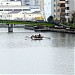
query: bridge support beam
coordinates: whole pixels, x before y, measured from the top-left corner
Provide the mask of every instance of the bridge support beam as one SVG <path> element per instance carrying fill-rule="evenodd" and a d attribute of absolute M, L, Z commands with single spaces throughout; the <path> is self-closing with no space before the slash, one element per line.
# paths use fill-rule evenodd
<path fill-rule="evenodd" d="M 7 24 L 8 26 L 8 32 L 13 32 L 13 24 Z"/>

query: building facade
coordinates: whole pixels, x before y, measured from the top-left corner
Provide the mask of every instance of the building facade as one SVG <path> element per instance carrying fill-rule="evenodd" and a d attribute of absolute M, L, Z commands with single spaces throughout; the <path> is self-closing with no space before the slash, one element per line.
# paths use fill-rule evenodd
<path fill-rule="evenodd" d="M 65 16 L 65 0 L 54 0 L 54 16 L 55 20 L 64 20 Z"/>
<path fill-rule="evenodd" d="M 54 18 L 57 20 L 62 21 L 66 20 L 68 22 L 70 20 L 72 12 L 75 11 L 75 0 L 54 0 Z"/>
<path fill-rule="evenodd" d="M 14 19 L 18 20 L 19 19 L 19 20 L 34 20 L 35 18 L 40 17 L 40 18 L 38 18 L 39 19 L 41 18 L 42 19 L 43 18 L 43 15 L 40 9 L 40 5 L 39 4 L 35 4 L 35 2 L 32 4 L 32 3 L 30 3 L 30 0 L 29 3 L 27 2 L 28 0 L 27 1 L 26 0 L 2 0 L 2 1 L 0 1 L 0 19 L 8 19 L 8 20 L 14 20 Z M 22 4 L 22 1 L 24 1 L 24 5 Z M 35 0 L 34 0 L 35 1 Z M 36 0 L 37 1 L 37 0 Z M 26 1 L 26 2 L 25 2 Z M 26 3 L 26 4 L 25 4 Z M 28 3 L 28 4 L 27 3 Z M 35 12 L 35 13 L 34 13 Z"/>
<path fill-rule="evenodd" d="M 26 14 L 28 13 L 29 14 L 29 13 L 33 13 L 34 11 L 40 11 L 40 13 L 43 17 L 46 22 L 48 17 L 52 15 L 53 16 L 54 14 L 53 13 L 55 12 L 53 11 L 53 4 L 54 3 L 53 0 L 0 0 L 0 15 L 3 14 L 3 16 L 0 16 L 0 17 L 4 18 L 4 14 L 6 14 L 6 13 L 8 14 L 9 12 L 10 14 L 16 14 L 21 12 L 23 12 L 23 11 L 26 12 Z M 5 15 L 5 18 L 6 18 L 6 15 Z M 14 12 L 13 11 L 14 11 Z M 16 12 L 15 12 L 16 11 Z M 11 12 L 11 13 L 10 12 Z M 37 14 L 38 14 L 38 13 Z M 22 14 L 21 14 L 22 15 Z M 7 15 L 8 16 L 8 15 Z M 10 16 L 10 15 L 9 16 Z M 20 18 L 20 17 L 19 18 Z M 13 18 L 12 19 L 13 19 Z"/>

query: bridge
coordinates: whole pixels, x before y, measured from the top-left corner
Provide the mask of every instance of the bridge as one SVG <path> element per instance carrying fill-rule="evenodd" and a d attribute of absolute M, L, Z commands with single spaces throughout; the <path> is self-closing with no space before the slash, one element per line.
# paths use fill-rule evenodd
<path fill-rule="evenodd" d="M 54 25 L 46 22 L 37 22 L 27 21 L 23 21 L 11 20 L 0 20 L 0 23 L 6 24 L 8 28 L 8 32 L 13 32 L 13 26 L 16 24 L 23 24 L 21 25 L 25 24 L 23 25 L 27 24 L 25 25 L 37 26 L 39 25 L 44 26 L 52 26 Z"/>

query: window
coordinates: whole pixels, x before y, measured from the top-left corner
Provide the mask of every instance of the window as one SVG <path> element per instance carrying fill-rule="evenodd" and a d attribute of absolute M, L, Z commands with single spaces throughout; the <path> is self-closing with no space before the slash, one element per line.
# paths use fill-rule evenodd
<path fill-rule="evenodd" d="M 60 6 L 61 7 L 65 7 L 65 3 L 61 3 Z"/>
<path fill-rule="evenodd" d="M 30 0 L 25 0 L 25 2 L 30 2 Z"/>
<path fill-rule="evenodd" d="M 4 11 L 12 11 L 12 9 L 4 9 Z"/>
<path fill-rule="evenodd" d="M 5 3 L 8 4 L 10 3 Z"/>
<path fill-rule="evenodd" d="M 60 12 L 60 9 L 58 9 L 57 12 Z"/>
<path fill-rule="evenodd" d="M 69 7 L 64 8 L 67 10 L 69 10 Z"/>
<path fill-rule="evenodd" d="M 21 11 L 21 9 L 14 9 L 14 11 Z"/>
<path fill-rule="evenodd" d="M 3 11 L 3 9 L 0 9 L 0 11 Z"/>
<path fill-rule="evenodd" d="M 55 8 L 54 11 L 55 12 L 56 12 Z"/>
<path fill-rule="evenodd" d="M 28 6 L 31 4 L 26 4 Z"/>
<path fill-rule="evenodd" d="M 65 9 L 61 9 L 61 12 L 65 12 Z"/>
<path fill-rule="evenodd" d="M 23 11 L 30 11 L 30 9 L 23 9 Z"/>
<path fill-rule="evenodd" d="M 55 14 L 54 17 L 56 17 Z"/>
<path fill-rule="evenodd" d="M 54 6 L 55 8 L 55 3 Z"/>
<path fill-rule="evenodd" d="M 69 16 L 69 13 L 66 13 L 66 16 Z"/>
<path fill-rule="evenodd" d="M 64 2 L 67 4 L 69 4 L 69 1 Z"/>

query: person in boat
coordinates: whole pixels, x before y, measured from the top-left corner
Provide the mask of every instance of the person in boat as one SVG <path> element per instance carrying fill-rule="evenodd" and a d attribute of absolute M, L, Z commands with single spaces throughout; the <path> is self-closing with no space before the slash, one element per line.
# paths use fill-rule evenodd
<path fill-rule="evenodd" d="M 40 33 L 38 36 L 38 38 L 41 38 L 42 37 Z"/>
<path fill-rule="evenodd" d="M 37 35 L 33 35 L 32 34 L 31 39 L 34 38 L 42 38 L 41 34 Z"/>
<path fill-rule="evenodd" d="M 38 36 L 36 35 L 33 37 L 38 38 Z"/>

